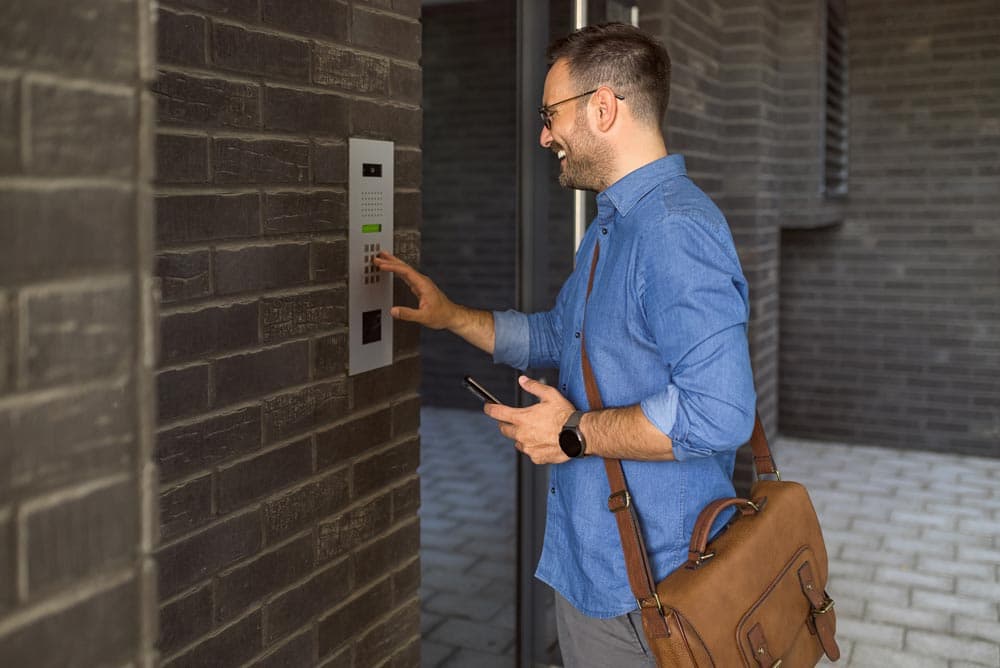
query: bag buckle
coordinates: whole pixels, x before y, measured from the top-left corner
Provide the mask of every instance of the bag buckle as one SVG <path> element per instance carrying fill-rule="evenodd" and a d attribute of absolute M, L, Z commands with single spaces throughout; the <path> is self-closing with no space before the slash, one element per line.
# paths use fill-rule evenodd
<path fill-rule="evenodd" d="M 813 615 L 825 614 L 832 610 L 835 606 L 834 600 L 824 593 L 825 599 L 821 607 L 813 610 Z"/>
<path fill-rule="evenodd" d="M 651 608 L 655 606 L 661 616 L 665 616 L 661 602 L 657 593 L 654 592 L 653 598 L 641 599 L 636 599 L 637 604 L 640 609 Z"/>
<path fill-rule="evenodd" d="M 608 499 L 608 510 L 614 513 L 620 512 L 627 509 L 631 504 L 631 497 L 627 489 L 611 494 Z"/>

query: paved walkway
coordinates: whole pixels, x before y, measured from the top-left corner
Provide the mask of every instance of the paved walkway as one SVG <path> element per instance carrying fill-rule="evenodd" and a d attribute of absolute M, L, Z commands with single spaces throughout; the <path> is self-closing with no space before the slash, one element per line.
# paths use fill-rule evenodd
<path fill-rule="evenodd" d="M 839 639 L 843 655 L 838 667 L 864 668 L 1000 668 L 1000 459 L 975 458 L 780 438 L 773 448 L 784 476 L 807 485 L 820 516 L 831 561 L 830 594 L 836 599 Z M 514 664 L 514 457 L 489 420 L 476 411 L 425 408 L 422 413 L 422 553 L 423 667 L 428 668 L 511 668 Z"/>

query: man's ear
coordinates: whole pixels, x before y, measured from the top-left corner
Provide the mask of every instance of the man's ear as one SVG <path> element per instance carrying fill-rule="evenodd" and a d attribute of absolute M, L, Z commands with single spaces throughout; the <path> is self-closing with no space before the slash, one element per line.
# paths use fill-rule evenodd
<path fill-rule="evenodd" d="M 597 105 L 596 112 L 596 121 L 597 129 L 602 132 L 607 132 L 614 124 L 619 114 L 618 101 L 611 89 L 607 87 L 601 87 L 594 95 L 594 101 Z"/>

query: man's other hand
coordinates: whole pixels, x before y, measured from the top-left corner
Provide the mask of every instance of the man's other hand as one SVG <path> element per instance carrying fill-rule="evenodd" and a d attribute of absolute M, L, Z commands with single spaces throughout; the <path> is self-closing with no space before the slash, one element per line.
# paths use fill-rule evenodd
<path fill-rule="evenodd" d="M 484 411 L 488 416 L 498 421 L 501 434 L 515 442 L 515 447 L 526 455 L 536 464 L 553 464 L 565 462 L 569 459 L 559 445 L 559 434 L 563 426 L 575 409 L 571 403 L 554 388 L 524 376 L 519 376 L 519 383 L 522 388 L 539 399 L 539 403 L 525 408 L 517 408 L 496 404 L 485 404 Z"/>

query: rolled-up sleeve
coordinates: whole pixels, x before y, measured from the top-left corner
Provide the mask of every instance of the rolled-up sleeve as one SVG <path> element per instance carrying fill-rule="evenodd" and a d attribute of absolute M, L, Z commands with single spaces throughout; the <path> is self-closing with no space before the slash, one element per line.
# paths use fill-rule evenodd
<path fill-rule="evenodd" d="M 674 455 L 679 460 L 712 455 L 737 448 L 748 440 L 753 429 L 756 401 L 746 331 L 749 309 L 746 283 L 735 257 L 726 252 L 727 245 L 717 222 L 696 217 L 678 216 L 670 221 L 670 234 L 648 239 L 652 250 L 643 266 L 642 299 L 647 325 L 653 334 L 662 357 L 672 372 L 664 381 L 664 389 L 643 399 L 639 404 L 648 420 L 672 439 Z"/>
<path fill-rule="evenodd" d="M 493 312 L 495 337 L 493 359 L 496 364 L 505 364 L 517 369 L 525 369 L 529 366 L 528 362 L 530 349 L 529 340 L 530 340 L 528 318 L 526 314 L 512 310 Z"/>

